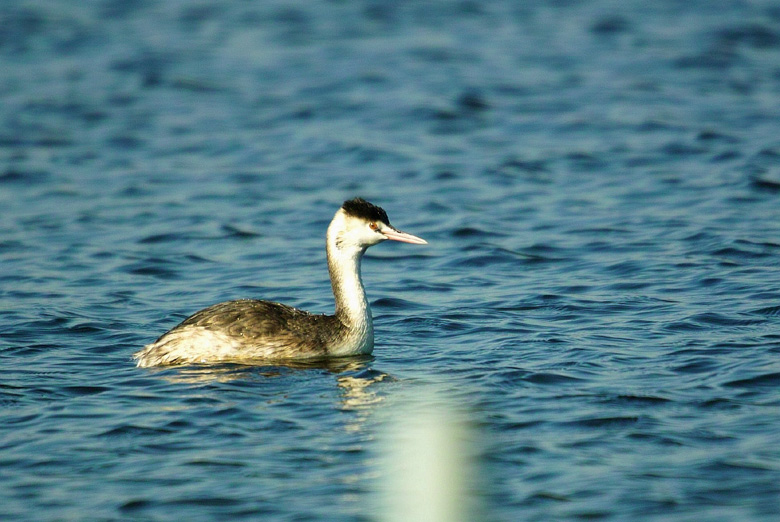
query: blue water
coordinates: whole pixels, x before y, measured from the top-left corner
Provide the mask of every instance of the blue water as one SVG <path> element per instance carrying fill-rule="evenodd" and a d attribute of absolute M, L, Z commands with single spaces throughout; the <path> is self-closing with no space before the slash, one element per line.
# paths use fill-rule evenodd
<path fill-rule="evenodd" d="M 92 1 L 2 2 L 0 22 L 0 520 L 382 520 L 374 499 L 384 473 L 376 464 L 386 415 L 419 390 L 434 389 L 470 417 L 483 487 L 475 492 L 488 520 L 774 521 L 780 511 L 780 10 L 772 1 L 326 2 Z M 136 369 L 130 355 L 198 308 L 230 298 L 259 297 L 327 313 L 333 307 L 324 259 L 324 229 L 342 201 L 358 194 L 386 208 L 395 226 L 428 239 L 428 247 L 385 243 L 370 250 L 362 270 L 375 315 L 375 357 L 309 367 L 292 366 Z"/>

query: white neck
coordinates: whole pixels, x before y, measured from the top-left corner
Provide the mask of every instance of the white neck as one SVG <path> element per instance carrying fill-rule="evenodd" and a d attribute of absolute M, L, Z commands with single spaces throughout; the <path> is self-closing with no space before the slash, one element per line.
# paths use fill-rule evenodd
<path fill-rule="evenodd" d="M 328 230 L 326 251 L 330 278 L 335 300 L 336 315 L 346 327 L 369 343 L 373 346 L 373 328 L 371 312 L 364 289 L 360 273 L 362 257 L 366 249 L 349 244 L 341 240 L 337 234 L 338 227 L 332 225 Z"/>

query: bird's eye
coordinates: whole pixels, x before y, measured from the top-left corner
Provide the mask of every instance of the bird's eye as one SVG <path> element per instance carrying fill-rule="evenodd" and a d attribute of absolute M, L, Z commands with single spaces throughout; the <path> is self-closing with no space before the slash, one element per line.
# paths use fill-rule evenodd
<path fill-rule="evenodd" d="M 377 231 L 379 227 L 378 226 L 375 222 L 371 222 L 370 224 L 369 222 L 369 228 L 374 231 Z"/>

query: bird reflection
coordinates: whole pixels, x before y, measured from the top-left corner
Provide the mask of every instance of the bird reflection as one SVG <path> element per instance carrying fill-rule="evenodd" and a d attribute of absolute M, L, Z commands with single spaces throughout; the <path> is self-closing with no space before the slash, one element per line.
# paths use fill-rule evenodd
<path fill-rule="evenodd" d="M 370 364 L 375 358 L 371 356 L 358 356 L 360 357 L 336 358 L 314 360 L 280 361 L 269 364 L 265 360 L 262 365 L 230 364 L 176 367 L 150 371 L 164 374 L 164 379 L 175 384 L 202 384 L 225 383 L 243 380 L 250 381 L 260 378 L 265 379 L 283 377 L 297 371 L 322 370 L 335 376 L 337 385 L 342 395 L 341 408 L 345 410 L 362 410 L 379 402 L 383 399 L 372 389 L 372 385 L 386 380 L 394 380 L 389 374 L 370 368 Z"/>

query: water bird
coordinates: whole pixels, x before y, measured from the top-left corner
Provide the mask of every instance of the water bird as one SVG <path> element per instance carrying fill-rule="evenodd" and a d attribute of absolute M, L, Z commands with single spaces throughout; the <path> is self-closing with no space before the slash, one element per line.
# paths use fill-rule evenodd
<path fill-rule="evenodd" d="M 133 355 L 138 367 L 147 367 L 184 364 L 249 363 L 267 360 L 325 358 L 369 354 L 373 351 L 374 339 L 372 315 L 361 278 L 361 259 L 367 248 L 387 240 L 416 244 L 428 244 L 424 239 L 401 231 L 390 225 L 386 211 L 360 197 L 343 202 L 327 228 L 326 239 L 327 262 L 335 303 L 335 315 L 313 314 L 281 303 L 252 299 L 240 299 L 219 303 L 198 311 Z"/>

